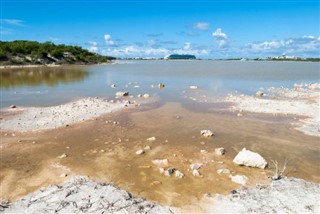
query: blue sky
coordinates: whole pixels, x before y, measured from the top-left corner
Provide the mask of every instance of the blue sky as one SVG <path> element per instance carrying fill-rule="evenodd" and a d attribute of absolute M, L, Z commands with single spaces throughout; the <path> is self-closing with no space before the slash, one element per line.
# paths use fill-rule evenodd
<path fill-rule="evenodd" d="M 197 1 L 185 0 L 141 0 L 137 1 L 121 0 L 85 0 L 81 1 L 71 0 L 1 0 L 1 41 L 24 40 L 51 41 L 57 44 L 61 43 L 81 46 L 97 53 L 119 57 L 162 57 L 171 53 L 193 54 L 200 58 L 264 57 L 284 54 L 305 57 L 319 57 L 320 43 L 320 33 L 319 29 L 320 21 L 320 4 L 318 0 L 225 0 L 201 0 Z"/>

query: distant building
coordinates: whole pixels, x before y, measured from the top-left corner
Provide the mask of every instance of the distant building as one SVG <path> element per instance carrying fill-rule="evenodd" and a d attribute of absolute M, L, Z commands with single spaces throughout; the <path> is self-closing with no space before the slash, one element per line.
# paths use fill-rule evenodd
<path fill-rule="evenodd" d="M 170 60 L 175 59 L 184 59 L 186 60 L 191 59 L 195 59 L 197 58 L 193 55 L 185 54 L 173 54 L 169 55 L 165 57 L 163 58 L 167 60 L 168 60 L 172 59 Z"/>

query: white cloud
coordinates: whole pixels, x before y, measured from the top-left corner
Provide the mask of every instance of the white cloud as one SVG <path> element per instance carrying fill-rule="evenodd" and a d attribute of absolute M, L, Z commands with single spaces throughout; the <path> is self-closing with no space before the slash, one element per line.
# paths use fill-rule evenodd
<path fill-rule="evenodd" d="M 111 37 L 111 35 L 107 34 L 105 34 L 104 37 L 104 39 L 108 45 L 114 45 L 115 44 Z"/>
<path fill-rule="evenodd" d="M 90 47 L 87 49 L 91 52 L 96 52 L 97 54 L 98 50 L 97 44 L 98 46 L 97 42 L 93 41 L 89 41 L 88 43 L 90 44 Z"/>
<path fill-rule="evenodd" d="M 193 28 L 199 30 L 208 30 L 210 26 L 210 24 L 209 23 L 199 22 L 194 24 L 193 23 Z"/>
<path fill-rule="evenodd" d="M 89 41 L 89 44 L 92 46 L 97 46 L 97 42 L 93 41 Z"/>
<path fill-rule="evenodd" d="M 6 24 L 10 25 L 23 26 L 24 21 L 23 20 L 13 19 L 0 19 L 0 23 Z"/>
<path fill-rule="evenodd" d="M 184 45 L 183 49 L 186 50 L 190 50 L 191 48 L 191 43 L 189 42 L 185 42 Z"/>
<path fill-rule="evenodd" d="M 155 41 L 151 39 L 152 40 L 148 40 L 147 45 L 151 47 L 157 44 L 156 43 Z"/>
<path fill-rule="evenodd" d="M 220 49 L 226 48 L 228 45 L 228 39 L 227 35 L 224 32 L 223 33 L 221 28 L 217 28 L 215 31 L 215 32 L 212 33 L 212 38 L 213 36 L 216 40 L 217 47 Z"/>

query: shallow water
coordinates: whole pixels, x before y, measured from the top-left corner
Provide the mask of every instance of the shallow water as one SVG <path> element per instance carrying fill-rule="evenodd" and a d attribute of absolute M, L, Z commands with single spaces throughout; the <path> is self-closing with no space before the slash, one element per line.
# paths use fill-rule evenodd
<path fill-rule="evenodd" d="M 295 82 L 318 82 L 318 63 L 279 62 L 167 61 L 136 61 L 125 64 L 104 65 L 70 68 L 80 72 L 87 72 L 89 74 L 66 81 L 57 78 L 55 86 L 48 86 L 45 80 L 34 87 L 22 82 L 1 88 L 3 95 L 3 107 L 10 104 L 23 105 L 46 105 L 59 104 L 75 98 L 89 96 L 99 96 L 111 99 L 117 90 L 127 90 L 133 95 L 140 93 L 156 94 L 161 98 L 158 102 L 100 117 L 96 119 L 50 131 L 30 133 L 14 133 L 0 132 L 2 142 L 10 142 L 1 151 L 0 179 L 3 196 L 13 199 L 33 191 L 39 187 L 62 181 L 68 178 L 61 178 L 60 174 L 77 175 L 87 175 L 96 179 L 114 183 L 118 186 L 140 196 L 163 203 L 176 206 L 194 204 L 206 193 L 226 193 L 240 186 L 231 182 L 229 176 L 216 174 L 217 169 L 227 168 L 234 174 L 243 174 L 249 178 L 249 185 L 254 186 L 258 183 L 268 183 L 268 176 L 273 175 L 273 166 L 265 170 L 237 166 L 231 162 L 235 155 L 244 147 L 259 153 L 269 161 L 278 160 L 281 167 L 285 159 L 289 159 L 287 175 L 301 178 L 320 183 L 320 151 L 319 138 L 308 136 L 294 129 L 290 124 L 295 119 L 289 116 L 273 116 L 254 114 L 247 114 L 243 117 L 238 117 L 229 111 L 226 104 L 215 102 L 228 93 L 236 90 L 240 93 L 254 94 L 260 87 L 281 86 L 291 87 Z M 175 167 L 186 175 L 182 180 L 172 177 L 167 177 L 159 173 L 159 167 L 153 165 L 151 160 L 167 158 L 170 166 Z M 199 172 L 204 176 L 199 178 L 192 175 L 189 167 L 190 163 L 204 163 Z M 200 137 L 201 129 L 212 129 L 217 136 L 208 139 Z M 214 156 L 214 148 L 223 147 L 228 151 L 225 156 Z M 20 91 L 35 91 L 40 90 L 48 90 L 47 94 L 25 94 L 13 93 Z M 148 144 L 152 149 L 139 156 L 134 153 L 138 150 L 143 149 Z M 162 89 L 156 87 L 161 81 L 167 86 Z M 145 140 L 153 136 L 157 137 L 153 143 Z M 191 85 L 199 86 L 198 90 L 187 89 Z M 69 155 L 64 159 L 56 158 L 64 153 Z M 111 89 L 110 84 L 118 84 L 118 89 Z M 120 125 L 114 125 L 111 121 L 118 121 Z M 151 83 L 156 88 L 150 88 Z M 29 97 L 34 98 L 31 103 Z M 200 150 L 207 150 L 203 154 Z"/>

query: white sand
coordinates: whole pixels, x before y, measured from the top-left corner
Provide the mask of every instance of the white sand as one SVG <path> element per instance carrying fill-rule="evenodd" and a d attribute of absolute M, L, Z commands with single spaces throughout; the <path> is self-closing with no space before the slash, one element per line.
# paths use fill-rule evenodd
<path fill-rule="evenodd" d="M 240 111 L 245 111 L 258 113 L 279 114 L 288 115 L 292 115 L 299 118 L 298 122 L 293 124 L 297 130 L 304 132 L 306 134 L 316 136 L 320 136 L 320 84 L 310 84 L 308 85 L 296 86 L 296 89 L 280 88 L 270 88 L 266 90 L 267 95 L 263 97 L 255 97 L 243 95 L 231 95 L 226 98 L 226 101 L 234 103 L 234 107 L 233 110 Z"/>
<path fill-rule="evenodd" d="M 91 119 L 102 115 L 108 113 L 118 111 L 124 108 L 129 105 L 127 101 L 122 101 L 118 103 L 112 103 L 102 99 L 98 98 L 84 98 L 76 101 L 61 105 L 49 107 L 35 107 L 17 108 L 22 110 L 22 113 L 12 117 L 7 118 L 1 121 L 0 126 L 1 130 L 16 131 L 30 131 L 50 129 L 61 127 L 69 125 L 73 123 Z"/>

